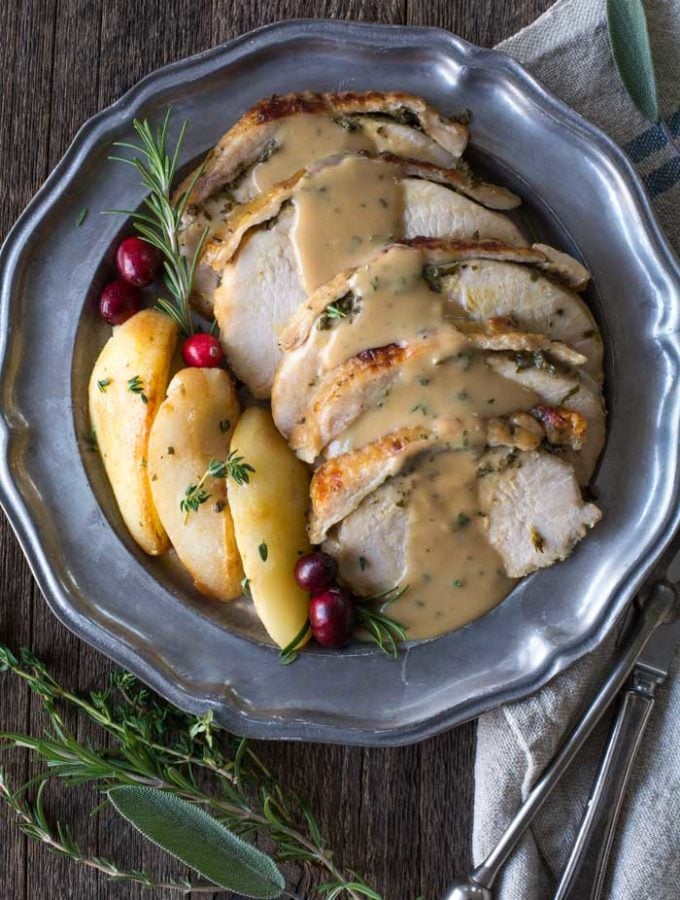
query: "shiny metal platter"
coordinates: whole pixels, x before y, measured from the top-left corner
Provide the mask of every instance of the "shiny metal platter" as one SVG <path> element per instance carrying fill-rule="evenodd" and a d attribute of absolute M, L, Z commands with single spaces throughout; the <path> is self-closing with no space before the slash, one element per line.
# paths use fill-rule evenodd
<path fill-rule="evenodd" d="M 502 54 L 476 48 L 441 30 L 316 21 L 291 21 L 265 28 L 156 72 L 87 123 L 7 239 L 0 256 L 1 318 L 0 480 L 2 501 L 50 607 L 71 629 L 180 706 L 196 711 L 211 708 L 219 721 L 236 733 L 260 737 L 380 745 L 406 744 L 430 736 L 498 704 L 528 694 L 601 641 L 671 537 L 680 514 L 678 472 L 680 412 L 680 270 L 653 217 L 640 184 L 622 152 Z M 580 256 L 592 271 L 594 285 L 587 297 L 603 330 L 606 346 L 609 440 L 593 486 L 605 518 L 568 561 L 526 579 L 496 610 L 460 631 L 407 647 L 395 663 L 370 646 L 354 645 L 341 654 L 317 649 L 284 668 L 245 603 L 215 605 L 199 597 L 171 561 L 147 559 L 126 535 L 96 455 L 87 450 L 86 382 L 105 333 L 96 316 L 96 298 L 109 273 L 122 221 L 98 213 L 109 207 L 135 208 L 143 197 L 133 170 L 106 161 L 115 140 L 130 140 L 133 115 L 159 120 L 168 104 L 176 108 L 175 123 L 190 119 L 185 162 L 202 154 L 243 111 L 264 95 L 300 90 L 400 89 L 422 95 L 446 113 L 472 109 L 473 158 L 485 172 L 522 194 L 543 239 Z M 80 208 L 90 209 L 84 225 L 75 226 Z"/>

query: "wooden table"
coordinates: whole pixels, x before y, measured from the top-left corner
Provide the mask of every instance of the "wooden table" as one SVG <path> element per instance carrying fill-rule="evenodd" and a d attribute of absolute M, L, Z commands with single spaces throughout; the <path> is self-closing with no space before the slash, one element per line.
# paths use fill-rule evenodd
<path fill-rule="evenodd" d="M 490 46 L 532 21 L 552 0 L 318 0 L 250 0 L 8 0 L 0 5 L 0 238 L 5 233 L 65 151 L 80 125 L 157 67 L 214 46 L 262 24 L 292 17 L 327 17 L 443 27 L 481 45 Z M 330 842 L 389 900 L 436 899 L 447 882 L 469 868 L 475 726 L 470 723 L 418 746 L 392 750 L 269 744 L 261 748 L 281 780 L 302 790 L 317 811 Z M 31 646 L 64 684 L 87 691 L 104 685 L 112 666 L 107 660 L 70 634 L 48 611 L 5 519 L 0 525 L 0 639 L 12 647 Z M 0 900 L 106 900 L 149 896 L 140 889 L 108 882 L 104 877 L 53 856 L 21 835 L 5 807 L 0 813 Z M 73 824 L 78 837 L 92 853 L 161 872 L 168 866 L 163 855 L 108 815 L 90 818 L 87 813 L 97 803 L 93 792 L 75 790 L 60 792 L 49 804 L 49 815 Z M 21 685 L 5 679 L 0 690 L 0 728 L 41 732 L 41 715 Z M 14 755 L 8 767 L 16 783 L 31 776 L 28 760 Z M 303 898 L 315 895 L 307 875 L 297 889 Z"/>

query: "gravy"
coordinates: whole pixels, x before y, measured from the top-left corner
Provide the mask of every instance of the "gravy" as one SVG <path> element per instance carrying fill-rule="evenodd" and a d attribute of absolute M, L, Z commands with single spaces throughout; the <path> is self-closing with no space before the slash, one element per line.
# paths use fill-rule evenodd
<path fill-rule="evenodd" d="M 319 359 L 327 372 L 361 351 L 394 343 L 416 345 L 427 334 L 428 351 L 414 355 L 394 369 L 394 377 L 385 387 L 381 395 L 331 442 L 327 451 L 333 456 L 363 447 L 398 427 L 423 424 L 433 425 L 443 417 L 459 419 L 463 435 L 463 449 L 435 453 L 418 463 L 408 480 L 410 487 L 405 501 L 406 529 L 406 561 L 400 584 L 410 587 L 391 609 L 395 618 L 408 628 L 409 638 L 431 637 L 467 624 L 494 607 L 516 583 L 505 575 L 501 558 L 486 540 L 479 511 L 477 464 L 486 440 L 480 426 L 485 419 L 530 409 L 540 400 L 534 392 L 494 372 L 486 363 L 486 353 L 446 321 L 447 304 L 423 277 L 424 258 L 418 249 L 395 245 L 356 271 L 350 282 L 355 299 L 349 313 L 334 325 L 321 350 Z"/>
<path fill-rule="evenodd" d="M 474 452 L 454 451 L 436 454 L 423 461 L 413 473 L 413 486 L 408 502 L 406 565 L 403 581 L 410 589 L 390 607 L 390 614 L 408 628 L 409 639 L 426 638 L 461 627 L 489 611 L 508 594 L 516 582 L 505 575 L 500 557 L 484 537 L 477 499 L 477 456 Z"/>
<path fill-rule="evenodd" d="M 433 292 L 422 277 L 423 259 L 419 250 L 396 244 L 357 271 L 349 283 L 358 300 L 350 321 L 342 321 L 332 330 L 319 356 L 325 370 L 333 368 L 365 349 L 408 340 L 421 333 L 432 330 L 443 320 L 443 302 L 440 295 Z"/>
<path fill-rule="evenodd" d="M 348 155 L 334 164 L 307 172 L 294 191 L 295 217 L 292 238 L 304 287 L 308 293 L 328 281 L 340 271 L 360 265 L 376 255 L 379 249 L 399 236 L 402 218 L 402 196 L 398 166 L 383 161 Z"/>
<path fill-rule="evenodd" d="M 375 144 L 362 129 L 348 130 L 327 115 L 306 113 L 285 119 L 277 131 L 273 140 L 273 151 L 268 159 L 257 164 L 252 171 L 252 182 L 256 193 L 263 193 L 279 182 L 284 180 L 314 162 L 336 154 L 363 151 L 373 152 Z"/>
<path fill-rule="evenodd" d="M 339 441 L 333 444 L 333 452 L 340 448 L 344 452 L 362 447 L 394 429 L 397 422 L 399 427 L 423 424 L 444 416 L 459 418 L 464 423 L 506 415 L 515 411 L 531 409 L 539 400 L 538 395 L 525 387 L 502 377 L 487 366 L 483 353 L 474 348 L 461 334 L 458 352 L 442 361 L 436 350 L 422 357 L 409 360 L 399 367 L 395 381 L 387 387 L 375 406 L 367 410 L 344 430 Z"/>

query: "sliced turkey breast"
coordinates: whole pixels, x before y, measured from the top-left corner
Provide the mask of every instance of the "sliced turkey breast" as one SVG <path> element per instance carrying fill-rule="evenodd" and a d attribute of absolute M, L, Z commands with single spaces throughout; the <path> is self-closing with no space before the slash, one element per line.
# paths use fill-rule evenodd
<path fill-rule="evenodd" d="M 597 385 L 586 373 L 557 367 L 539 352 L 534 355 L 513 357 L 501 353 L 490 356 L 487 361 L 488 365 L 507 380 L 514 381 L 537 394 L 543 403 L 553 407 L 559 407 L 579 413 L 587 423 L 585 438 L 578 453 L 571 446 L 559 451 L 574 467 L 581 485 L 586 485 L 590 480 L 604 445 L 606 413 L 601 393 Z M 544 422 L 548 418 L 538 410 L 537 414 Z"/>
<path fill-rule="evenodd" d="M 399 376 L 400 368 L 407 360 L 429 357 L 434 364 L 461 350 L 466 343 L 455 330 L 451 329 L 425 336 L 404 346 L 393 344 L 363 351 L 329 373 L 316 390 L 308 391 L 309 400 L 301 420 L 291 430 L 289 442 L 300 458 L 310 463 L 314 461 L 324 447 L 339 434 L 365 410 L 375 405 Z"/>
<path fill-rule="evenodd" d="M 366 427 L 371 438 L 377 437 L 381 428 L 393 429 L 395 423 L 426 415 L 433 417 L 451 412 L 464 422 L 481 413 L 470 405 L 470 399 L 461 382 L 461 372 L 467 372 L 472 365 L 484 368 L 487 354 L 473 362 L 470 354 L 487 348 L 491 339 L 484 334 L 464 334 L 452 328 L 442 328 L 401 346 L 393 344 L 364 351 L 327 373 L 316 388 L 308 389 L 303 396 L 310 397 L 300 421 L 291 430 L 289 443 L 301 459 L 311 463 L 325 447 L 329 456 L 345 450 L 341 440 L 337 446 L 332 444 L 354 422 L 365 413 L 373 416 L 375 423 Z M 555 352 L 555 345 L 543 336 L 510 333 L 493 337 L 493 349 Z M 443 390 L 432 398 L 433 388 L 412 388 L 416 377 L 427 383 L 443 378 Z M 491 404 L 483 403 L 483 416 L 488 417 L 498 412 L 501 400 Z M 525 397 L 512 390 L 505 401 L 515 408 Z M 456 365 L 450 370 L 441 368 L 441 364 L 452 356 Z M 572 359 L 572 351 L 557 345 L 557 351 Z M 526 391 L 526 405 L 533 406 L 533 397 Z M 502 390 L 502 385 L 491 385 Z"/>
<path fill-rule="evenodd" d="M 377 165 L 388 163 L 398 169 L 404 192 L 404 236 L 408 237 L 489 238 L 518 247 L 526 246 L 527 242 L 513 222 L 492 210 L 513 208 L 519 205 L 519 198 L 502 188 L 484 183 L 455 169 L 448 170 L 386 154 L 375 158 L 361 157 Z M 350 154 L 325 159 L 291 176 L 237 209 L 229 218 L 214 229 L 204 249 L 201 261 L 218 271 L 230 260 L 246 231 L 276 217 L 285 203 L 295 200 L 296 191 L 303 187 L 306 181 L 329 167 L 342 165 Z M 445 217 L 453 218 L 453 225 L 447 229 L 442 228 Z"/>
<path fill-rule="evenodd" d="M 587 358 L 561 341 L 555 341 L 551 351 L 568 363 L 598 370 L 602 349 L 599 338 L 583 339 L 583 326 L 595 323 L 577 295 L 538 275 L 534 267 L 525 275 L 515 270 L 547 263 L 545 254 L 532 248 L 515 248 L 492 241 L 473 242 L 418 238 L 386 247 L 366 265 L 341 273 L 301 302 L 279 339 L 284 352 L 272 386 L 272 409 L 279 430 L 287 437 L 304 412 L 312 390 L 334 365 L 363 350 L 405 340 L 435 328 L 448 313 L 443 301 L 450 301 L 458 317 L 452 320 L 459 330 L 473 330 L 489 334 L 486 343 L 481 333 L 476 336 L 477 345 L 493 349 L 511 348 L 509 332 L 532 325 L 546 326 L 546 337 L 575 336 L 582 349 L 593 354 Z M 391 314 L 394 303 L 382 289 L 384 269 L 395 259 L 414 258 L 422 268 L 429 291 L 410 289 L 411 314 L 396 318 Z M 549 314 L 541 316 L 539 302 L 546 291 L 558 305 L 551 320 Z M 461 286 L 470 272 L 472 280 L 482 274 L 482 289 L 468 290 Z M 515 349 L 531 349 L 526 342 L 536 340 L 534 334 L 521 336 Z M 528 303 L 528 312 L 515 313 L 526 297 L 537 296 L 535 303 Z M 496 261 L 496 267 L 485 268 L 487 259 Z M 495 317 L 482 320 L 481 311 Z M 513 260 L 506 271 L 501 262 Z M 470 323 L 460 317 L 472 315 Z M 492 276 L 497 273 L 498 289 Z M 460 297 L 469 301 L 466 307 Z M 495 322 L 495 330 L 487 329 Z"/>
<path fill-rule="evenodd" d="M 479 460 L 480 478 L 478 486 L 480 517 L 478 524 L 486 538 L 498 553 L 509 577 L 521 577 L 567 557 L 575 545 L 601 518 L 600 510 L 592 504 L 584 503 L 571 465 L 551 454 L 537 451 L 525 452 L 505 449 L 500 451 L 489 451 Z M 412 525 L 410 519 L 414 491 L 419 490 L 419 468 L 425 466 L 427 457 L 420 455 L 401 473 L 387 479 L 367 496 L 340 522 L 330 529 L 322 548 L 337 560 L 341 577 L 358 595 L 375 595 L 407 581 L 414 574 L 407 571 L 408 548 Z"/>
<path fill-rule="evenodd" d="M 544 253 L 548 264 L 546 268 L 554 274 L 560 277 L 576 291 L 584 291 L 590 281 L 590 274 L 586 268 L 573 257 L 548 245 L 537 243 L 534 248 Z"/>
<path fill-rule="evenodd" d="M 227 358 L 235 373 L 258 398 L 270 396 L 274 372 L 280 360 L 278 337 L 305 296 L 304 277 L 298 253 L 293 251 L 293 246 L 284 247 L 285 241 L 294 246 L 297 220 L 294 203 L 282 209 L 275 220 L 267 219 L 271 227 L 248 230 L 248 238 L 222 270 L 221 282 L 215 293 L 215 312 Z M 434 185 L 435 189 L 444 194 L 429 227 L 441 228 L 440 234 L 463 233 L 468 226 L 484 236 L 501 236 L 506 242 L 521 245 L 525 241 L 512 222 L 497 213 L 493 213 L 442 186 Z M 408 193 L 406 210 L 419 204 L 416 191 Z M 365 259 L 370 259 L 376 251 L 366 246 L 365 253 Z M 277 267 L 280 263 L 286 268 L 281 278 L 277 278 Z M 263 204 L 265 198 L 259 198 L 253 205 Z M 298 279 L 293 274 L 297 263 Z M 270 328 L 272 322 L 276 324 L 275 331 Z M 429 195 L 422 203 L 430 203 Z M 362 160 L 371 167 L 372 161 Z M 356 261 L 364 262 L 359 255 Z"/>
<path fill-rule="evenodd" d="M 567 343 L 586 357 L 585 371 L 601 383 L 602 375 L 603 346 L 598 327 L 589 309 L 580 297 L 563 284 L 539 274 L 535 268 L 497 260 L 481 260 L 472 262 L 463 261 L 448 274 L 442 274 L 438 281 L 447 300 L 463 314 L 475 320 L 486 320 L 494 316 L 508 317 L 514 321 L 518 329 L 545 334 L 555 340 Z"/>
<path fill-rule="evenodd" d="M 305 296 L 290 235 L 293 224 L 293 212 L 288 208 L 276 221 L 271 229 L 252 231 L 244 241 L 235 260 L 224 269 L 221 283 L 216 292 L 214 312 L 221 329 L 221 338 L 230 367 L 239 379 L 245 382 L 254 397 L 264 399 L 270 396 L 274 375 L 280 356 L 276 338 Z"/>
<path fill-rule="evenodd" d="M 601 518 L 601 512 L 594 504 L 584 503 L 572 465 L 552 454 L 534 452 L 515 452 L 500 471 L 492 470 L 481 476 L 479 483 L 480 509 L 487 518 L 487 539 L 502 557 L 508 576 L 520 577 L 564 559 L 570 554 L 573 548 Z M 481 465 L 483 472 L 485 463 L 483 458 Z"/>
<path fill-rule="evenodd" d="M 366 116 L 370 126 L 371 136 L 388 141 L 395 125 L 401 128 L 385 149 L 401 150 L 399 143 L 409 148 L 411 157 L 418 158 L 417 152 L 421 146 L 416 135 L 425 135 L 446 154 L 445 163 L 460 158 L 467 144 L 469 130 L 465 124 L 442 116 L 421 98 L 400 92 L 332 93 L 317 94 L 304 92 L 269 97 L 260 101 L 247 112 L 223 136 L 207 156 L 202 173 L 195 182 L 189 200 L 191 204 L 199 203 L 233 181 L 263 156 L 278 151 L 277 141 L 283 123 L 292 124 L 291 132 L 295 127 L 295 119 L 306 115 L 326 116 L 350 134 L 361 128 Z M 193 172 L 177 189 L 180 194 L 186 190 L 192 179 Z M 408 138 L 402 129 L 408 129 Z M 382 118 L 371 119 L 375 114 Z"/>
<path fill-rule="evenodd" d="M 199 167 L 187 176 L 176 191 L 174 200 L 189 190 L 188 204 L 180 227 L 180 246 L 185 254 L 192 255 L 204 229 L 210 234 L 229 217 L 237 205 L 244 203 L 313 162 L 341 152 L 390 153 L 446 168 L 460 167 L 464 176 L 468 169 L 459 159 L 467 142 L 467 127 L 458 121 L 445 119 L 419 98 L 397 93 L 337 94 L 314 94 L 307 92 L 262 100 L 251 109 L 225 134 Z"/>
<path fill-rule="evenodd" d="M 203 312 L 208 308 L 214 288 L 214 280 L 222 265 L 230 258 L 246 230 L 276 215 L 282 204 L 291 198 L 296 187 L 304 175 L 343 157 L 335 154 L 326 154 L 318 161 L 306 167 L 302 166 L 280 169 L 281 178 L 259 190 L 241 188 L 228 194 L 219 193 L 200 204 L 189 207 L 180 230 L 180 248 L 184 254 L 193 257 L 202 236 L 207 232 L 207 248 L 202 252 L 194 287 L 193 303 Z M 506 210 L 516 208 L 521 200 L 506 188 L 486 183 L 472 175 L 467 168 L 446 168 L 430 162 L 411 159 L 388 152 L 372 156 L 377 161 L 398 165 L 404 178 L 427 179 L 448 187 L 490 209 Z"/>
<path fill-rule="evenodd" d="M 560 280 L 561 275 L 555 271 L 549 256 L 535 245 L 531 247 L 517 247 L 492 240 L 452 240 L 444 238 L 415 238 L 401 240 L 399 245 L 390 245 L 381 250 L 381 254 L 390 253 L 393 248 L 400 245 L 420 251 L 423 260 L 424 274 L 434 293 L 441 293 L 444 286 L 451 289 L 451 300 L 460 304 L 457 297 L 457 281 L 451 276 L 461 268 L 469 269 L 473 272 L 485 269 L 478 261 L 508 262 L 530 266 L 546 271 Z M 281 336 L 280 343 L 283 350 L 292 350 L 303 343 L 328 306 L 351 292 L 357 293 L 357 269 L 351 269 L 339 273 L 331 280 L 312 293 L 298 309 Z M 494 316 L 508 316 L 507 310 L 502 309 L 495 313 L 490 305 L 486 315 L 472 314 L 473 319 L 488 319 Z M 533 267 L 527 274 L 530 283 L 536 283 L 540 278 Z M 583 269 L 587 281 L 589 274 L 576 260 L 572 260 L 574 266 Z M 476 313 L 477 305 L 470 303 L 471 309 L 465 312 Z M 474 266 L 459 267 L 459 263 L 470 263 L 474 261 Z M 579 272 L 578 284 L 584 280 Z M 502 274 L 503 269 L 498 266 L 497 271 Z M 565 284 L 573 285 L 571 281 L 565 280 Z M 556 340 L 565 340 L 556 335 Z M 529 331 L 540 331 L 529 327 Z M 556 315 L 563 316 L 564 310 Z M 522 290 L 527 288 L 523 283 Z M 544 329 L 541 333 L 549 333 Z"/>
<path fill-rule="evenodd" d="M 413 486 L 412 473 L 406 472 L 389 478 L 378 488 L 363 499 L 353 511 L 331 529 L 324 542 L 322 549 L 337 561 L 341 578 L 360 596 L 375 596 L 405 581 L 407 562 L 407 549 L 409 517 L 408 502 Z"/>
<path fill-rule="evenodd" d="M 465 428 L 455 419 L 441 419 L 434 423 L 418 427 L 399 428 L 372 444 L 326 462 L 315 471 L 310 487 L 311 507 L 308 531 L 312 544 L 322 543 L 331 527 L 347 517 L 365 497 L 375 490 L 390 477 L 397 474 L 409 460 L 426 451 L 435 452 L 447 448 L 469 446 L 471 442 L 484 443 L 486 430 L 481 426 L 473 433 Z"/>

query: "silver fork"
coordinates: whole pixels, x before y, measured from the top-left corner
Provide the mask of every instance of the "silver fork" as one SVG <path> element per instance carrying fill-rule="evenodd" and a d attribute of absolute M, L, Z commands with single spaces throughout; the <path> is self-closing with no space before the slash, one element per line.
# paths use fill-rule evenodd
<path fill-rule="evenodd" d="M 492 888 L 500 870 L 541 807 L 595 726 L 627 680 L 656 630 L 669 618 L 678 604 L 676 591 L 667 581 L 661 581 L 655 585 L 643 605 L 639 616 L 617 661 L 593 700 L 536 783 L 495 847 L 487 857 L 468 877 L 451 885 L 443 900 L 493 900 Z M 585 830 L 580 852 L 574 851 L 573 878 L 580 878 L 588 848 L 594 847 L 595 834 L 604 834 L 601 827 L 596 831 Z M 608 841 L 602 840 L 599 845 L 598 855 L 601 869 L 605 866 L 616 819 L 615 815 L 611 821 Z M 589 900 L 590 894 L 566 893 L 560 896 L 560 900 Z M 648 716 L 650 706 L 644 719 L 637 717 L 638 740 Z M 571 883 L 565 880 L 565 890 L 571 891 Z M 679 627 L 675 625 L 663 625 L 663 629 Z M 638 700 L 631 700 L 632 704 L 638 709 Z M 620 735 L 620 741 L 628 734 L 628 730 Z M 628 755 L 632 762 L 634 751 Z M 598 813 L 597 822 L 602 820 Z"/>

